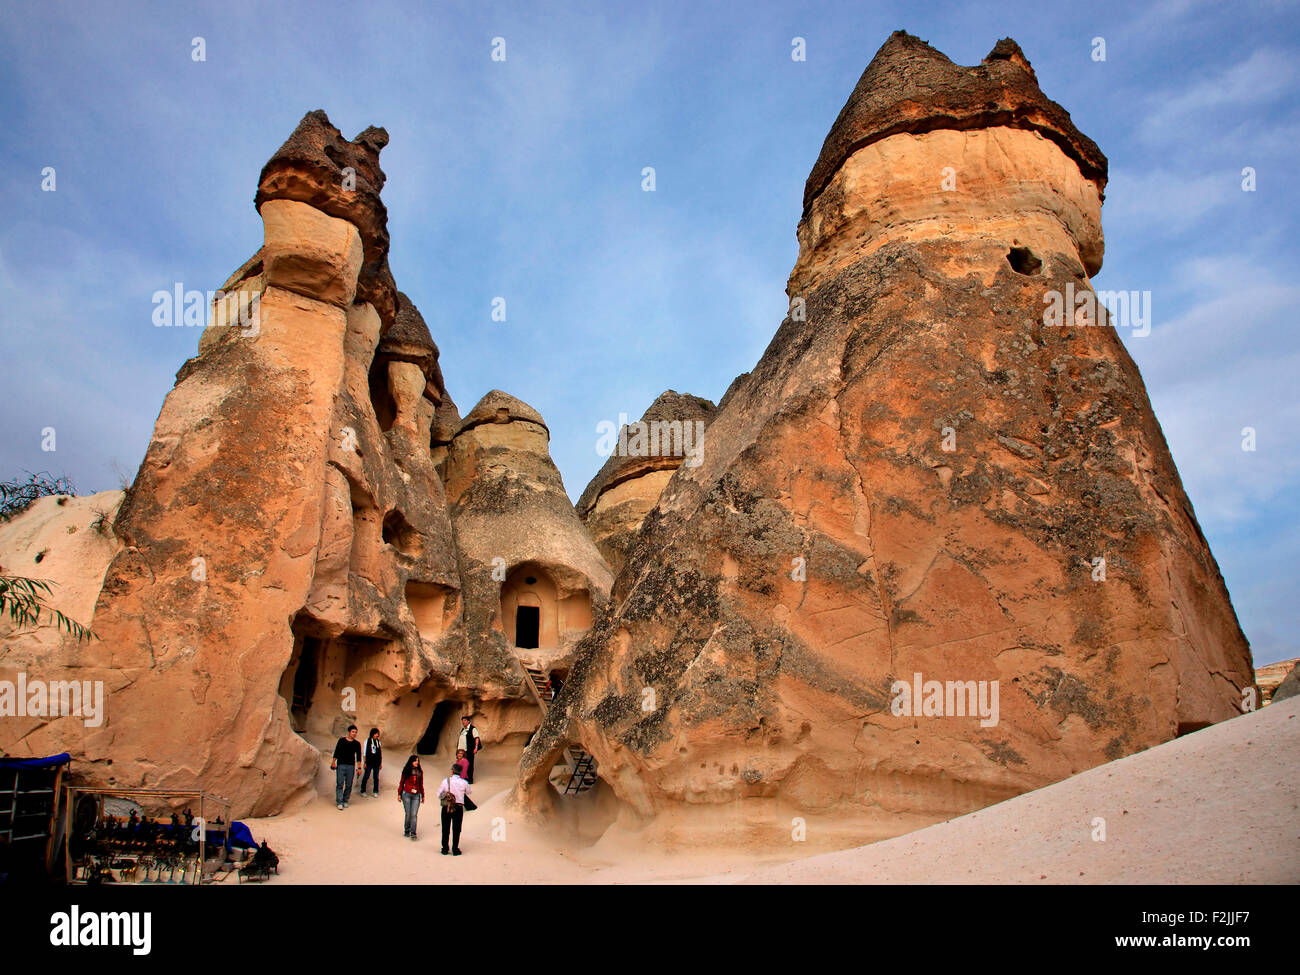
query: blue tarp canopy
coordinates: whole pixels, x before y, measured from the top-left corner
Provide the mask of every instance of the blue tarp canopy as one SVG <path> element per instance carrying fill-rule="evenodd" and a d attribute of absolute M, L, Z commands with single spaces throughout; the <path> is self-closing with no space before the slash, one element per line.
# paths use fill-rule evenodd
<path fill-rule="evenodd" d="M 229 837 L 230 845 L 235 846 L 255 847 L 258 845 L 254 839 L 249 829 L 243 822 L 235 821 L 230 824 Z"/>
<path fill-rule="evenodd" d="M 0 768 L 54 768 L 69 763 L 71 759 L 70 753 L 63 753 L 48 757 L 23 759 L 19 758 L 0 757 Z"/>

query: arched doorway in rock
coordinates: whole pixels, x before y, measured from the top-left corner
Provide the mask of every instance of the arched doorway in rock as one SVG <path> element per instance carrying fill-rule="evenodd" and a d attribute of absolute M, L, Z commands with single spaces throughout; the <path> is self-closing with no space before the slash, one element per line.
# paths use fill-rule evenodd
<path fill-rule="evenodd" d="M 603 769 L 582 743 L 551 735 L 542 743 L 535 739 L 523 756 L 517 774 L 515 800 L 540 822 L 549 821 L 563 828 L 583 845 L 596 843 L 625 813 L 639 819 L 653 811 L 648 805 L 638 808 L 633 804 L 644 796 L 638 789 L 639 782 L 604 775 L 614 769 Z M 630 787 L 630 794 L 625 794 L 620 786 Z"/>
<path fill-rule="evenodd" d="M 524 563 L 508 575 L 501 588 L 502 621 L 510 645 L 525 649 L 553 648 L 558 645 L 560 633 L 559 602 L 556 586 L 549 573 L 536 564 Z"/>
<path fill-rule="evenodd" d="M 589 629 L 592 624 L 590 592 L 570 579 L 565 587 L 558 583 L 554 574 L 538 564 L 526 562 L 514 567 L 501 586 L 501 621 L 510 645 L 524 649 L 554 649 L 560 646 L 566 632 Z"/>
<path fill-rule="evenodd" d="M 440 741 L 450 719 L 454 719 L 463 706 L 459 702 L 452 700 L 440 701 L 435 706 L 424 734 L 416 745 L 415 752 L 422 756 L 430 756 L 438 754 Z"/>

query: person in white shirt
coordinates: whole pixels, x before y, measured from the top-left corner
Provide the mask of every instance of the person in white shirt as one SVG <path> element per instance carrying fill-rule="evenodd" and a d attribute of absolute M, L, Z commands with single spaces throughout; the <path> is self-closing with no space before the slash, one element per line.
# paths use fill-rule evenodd
<path fill-rule="evenodd" d="M 474 779 L 475 756 L 481 749 L 481 741 L 478 729 L 472 725 L 470 716 L 465 714 L 462 718 L 462 729 L 458 737 L 457 748 L 465 751 L 468 767 L 465 779 L 472 784 Z"/>
<path fill-rule="evenodd" d="M 437 794 L 442 805 L 441 819 L 442 833 L 441 853 L 459 856 L 462 852 L 459 847 L 466 798 L 472 791 L 472 787 L 460 774 L 458 765 L 452 765 L 451 774 L 441 782 Z M 449 831 L 452 839 L 450 852 L 448 847 Z M 444 801 L 444 796 L 450 796 L 449 800 Z"/>

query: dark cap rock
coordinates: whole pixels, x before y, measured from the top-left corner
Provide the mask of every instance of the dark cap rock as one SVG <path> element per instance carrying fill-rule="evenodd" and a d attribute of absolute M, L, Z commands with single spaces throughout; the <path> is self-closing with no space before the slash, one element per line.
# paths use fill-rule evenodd
<path fill-rule="evenodd" d="M 602 493 L 624 481 L 651 471 L 679 467 L 684 458 L 678 455 L 621 456 L 615 453 L 609 457 L 581 495 L 576 507 L 581 517 L 586 517 Z M 658 396 L 640 419 L 644 423 L 680 421 L 684 423 L 699 420 L 709 423 L 717 409 L 712 401 L 690 394 L 681 394 L 674 390 L 668 390 Z"/>
<path fill-rule="evenodd" d="M 457 434 L 484 423 L 503 423 L 519 420 L 534 423 L 546 430 L 549 438 L 549 429 L 538 411 L 515 397 L 500 390 L 492 390 L 485 395 L 465 417 L 457 430 Z"/>
<path fill-rule="evenodd" d="M 980 64 L 970 67 L 958 65 L 924 41 L 901 30 L 891 35 L 868 65 L 832 127 L 805 186 L 804 215 L 844 162 L 858 149 L 899 133 L 921 133 L 942 129 L 965 130 L 1001 126 L 1032 130 L 1053 141 L 1078 165 L 1083 175 L 1103 190 L 1107 179 L 1107 159 L 1095 143 L 1076 128 L 1068 112 L 1041 92 L 1030 63 L 1014 40 L 1002 38 Z"/>
<path fill-rule="evenodd" d="M 439 363 L 439 351 L 419 310 L 405 293 L 397 292 L 397 311 L 393 324 L 381 338 L 376 356 L 392 361 L 405 361 L 414 363 L 420 366 L 436 394 L 434 398 L 440 401 L 445 393 L 445 386 Z"/>
<path fill-rule="evenodd" d="M 397 314 L 397 291 L 387 260 L 390 239 L 386 223 L 388 214 L 379 194 L 387 180 L 379 164 L 379 152 L 389 143 L 386 130 L 370 126 L 350 141 L 346 140 L 321 109 L 308 112 L 293 132 L 262 169 L 254 205 L 259 209 L 268 200 L 285 199 L 305 203 L 330 215 L 350 222 L 358 228 L 364 249 L 363 264 L 358 279 L 357 300 L 372 302 L 385 326 L 391 326 Z M 345 189 L 346 168 L 352 170 L 356 188 Z"/>

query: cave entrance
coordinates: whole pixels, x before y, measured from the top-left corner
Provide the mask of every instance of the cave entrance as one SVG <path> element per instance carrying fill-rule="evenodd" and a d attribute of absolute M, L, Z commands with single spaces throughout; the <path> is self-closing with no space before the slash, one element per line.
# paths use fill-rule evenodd
<path fill-rule="evenodd" d="M 331 637 L 318 628 L 320 623 L 301 614 L 291 625 L 294 640 L 292 654 L 280 679 L 278 690 L 288 709 L 290 727 L 299 735 L 316 744 L 339 736 L 348 722 L 377 705 L 376 698 L 385 698 L 378 688 L 386 683 L 383 673 L 386 658 L 395 653 L 396 641 L 388 637 L 347 634 Z M 359 699 L 348 702 L 345 711 L 343 693 L 350 686 Z"/>
<path fill-rule="evenodd" d="M 305 729 L 318 683 L 319 673 L 325 642 L 315 637 L 300 634 L 295 654 L 296 666 L 291 664 L 292 680 L 287 696 L 290 707 L 290 723 L 294 731 L 301 734 Z"/>
<path fill-rule="evenodd" d="M 534 649 L 539 647 L 540 621 L 540 607 L 521 605 L 516 608 L 515 629 L 515 646 L 521 648 Z"/>
<path fill-rule="evenodd" d="M 454 701 L 442 701 L 435 706 L 428 725 L 424 734 L 417 744 L 415 750 L 417 754 L 425 756 L 437 754 L 441 735 L 449 718 L 454 717 L 459 710 L 459 704 Z"/>

